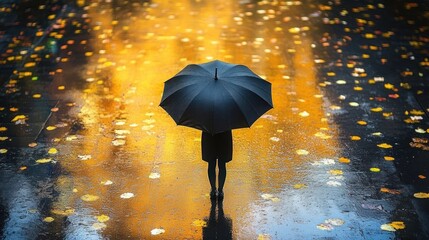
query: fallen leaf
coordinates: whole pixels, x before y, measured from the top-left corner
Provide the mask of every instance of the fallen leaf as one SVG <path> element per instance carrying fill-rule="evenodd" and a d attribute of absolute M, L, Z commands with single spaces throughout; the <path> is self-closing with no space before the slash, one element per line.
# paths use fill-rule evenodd
<path fill-rule="evenodd" d="M 298 149 L 297 151 L 296 149 L 296 153 L 299 155 L 307 155 L 310 153 L 306 150 L 302 149 Z"/>
<path fill-rule="evenodd" d="M 119 196 L 124 199 L 128 199 L 133 197 L 136 196 L 132 193 L 129 192 L 125 193 L 124 193 Z"/>
<path fill-rule="evenodd" d="M 305 188 L 308 186 L 306 184 L 298 183 L 300 184 L 296 184 L 292 187 L 295 189 L 300 189 Z"/>
<path fill-rule="evenodd" d="M 345 163 L 346 164 L 350 163 L 350 159 L 349 158 L 341 157 L 339 159 L 340 164 L 341 163 Z"/>
<path fill-rule="evenodd" d="M 390 156 L 384 156 L 384 160 L 388 161 L 392 161 L 396 159 L 395 158 Z"/>
<path fill-rule="evenodd" d="M 394 221 L 390 223 L 391 226 L 397 230 L 404 229 L 405 229 L 405 225 L 404 222 L 400 221 Z"/>
<path fill-rule="evenodd" d="M 330 225 L 332 224 L 324 223 L 320 223 L 322 224 L 318 224 L 317 227 L 318 229 L 326 231 L 330 231 L 334 229 L 334 226 Z"/>
<path fill-rule="evenodd" d="M 258 236 L 257 240 L 271 240 L 271 236 L 268 234 L 258 234 Z"/>
<path fill-rule="evenodd" d="M 413 196 L 416 198 L 423 199 L 429 198 L 429 193 L 419 192 L 417 194 L 416 192 Z"/>
<path fill-rule="evenodd" d="M 1 149 L 0 150 L 0 154 L 4 154 L 8 152 L 8 150 L 3 148 Z"/>
<path fill-rule="evenodd" d="M 40 164 L 47 163 L 48 163 L 52 161 L 52 159 L 50 158 L 44 158 L 36 160 L 36 163 L 42 163 Z"/>
<path fill-rule="evenodd" d="M 379 112 L 383 111 L 383 108 L 379 107 L 375 108 L 371 108 L 370 111 L 375 112 Z"/>
<path fill-rule="evenodd" d="M 350 138 L 352 139 L 350 140 L 357 141 L 361 140 L 361 137 L 359 136 L 351 136 Z"/>
<path fill-rule="evenodd" d="M 154 228 L 156 229 L 152 229 L 151 232 L 152 235 L 157 235 L 165 233 L 165 230 L 162 228 Z"/>
<path fill-rule="evenodd" d="M 55 219 L 52 217 L 46 217 L 42 220 L 45 222 L 49 223 L 54 221 Z"/>
<path fill-rule="evenodd" d="M 389 148 L 392 148 L 392 145 L 385 143 L 380 144 L 376 145 L 381 148 L 387 148 L 385 149 Z"/>
<path fill-rule="evenodd" d="M 386 231 L 395 232 L 396 230 L 394 227 L 389 224 L 383 224 L 379 227 L 383 230 Z"/>
<path fill-rule="evenodd" d="M 106 215 L 103 214 L 95 217 L 96 218 L 98 222 L 106 222 L 110 220 L 110 217 Z"/>
<path fill-rule="evenodd" d="M 380 172 L 381 171 L 380 168 L 373 167 L 369 169 L 371 170 L 369 171 L 374 172 Z"/>
<path fill-rule="evenodd" d="M 51 131 L 56 129 L 58 127 L 52 126 L 48 126 L 47 128 L 46 126 L 46 130 Z"/>
<path fill-rule="evenodd" d="M 380 191 L 385 193 L 396 194 L 400 194 L 402 193 L 398 190 L 391 189 L 382 187 L 381 189 L 380 187 Z"/>
<path fill-rule="evenodd" d="M 86 194 L 82 196 L 81 195 L 81 199 L 84 201 L 89 202 L 95 201 L 99 199 L 99 197 L 95 195 Z"/>
<path fill-rule="evenodd" d="M 59 151 L 55 148 L 51 148 L 48 150 L 48 154 L 57 154 L 58 152 Z"/>
<path fill-rule="evenodd" d="M 203 220 L 199 219 L 195 220 L 192 222 L 193 227 L 194 226 L 199 227 L 207 227 L 207 222 Z"/>
<path fill-rule="evenodd" d="M 418 175 L 418 178 L 422 179 L 426 179 L 426 176 L 422 175 Z"/>
<path fill-rule="evenodd" d="M 160 173 L 152 172 L 151 174 L 150 172 L 149 178 L 152 179 L 156 179 L 160 178 Z"/>
<path fill-rule="evenodd" d="M 343 175 L 343 171 L 338 169 L 333 169 L 328 172 L 332 175 Z"/>
<path fill-rule="evenodd" d="M 362 126 L 366 126 L 367 124 L 367 122 L 362 120 L 361 120 L 356 123 Z"/>
<path fill-rule="evenodd" d="M 69 208 L 64 210 L 56 209 L 51 210 L 51 213 L 58 215 L 65 216 L 69 216 L 75 213 L 75 210 L 71 208 Z"/>

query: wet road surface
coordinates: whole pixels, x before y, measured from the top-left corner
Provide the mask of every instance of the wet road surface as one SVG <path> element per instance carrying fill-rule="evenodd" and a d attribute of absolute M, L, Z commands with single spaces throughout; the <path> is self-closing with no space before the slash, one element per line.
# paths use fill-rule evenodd
<path fill-rule="evenodd" d="M 428 233 L 428 118 L 428 71 L 427 34 L 428 4 L 424 1 L 404 2 L 338 1 L 91 1 L 78 0 L 43 3 L 32 1 L 1 1 L 0 116 L 0 192 L 1 234 L 4 239 L 215 239 L 316 239 L 428 239 Z M 164 82 L 188 64 L 211 61 L 215 59 L 244 64 L 273 84 L 274 107 L 249 129 L 234 130 L 234 157 L 228 168 L 224 201 L 218 204 L 210 201 L 206 165 L 201 159 L 199 131 L 179 126 L 158 106 Z"/>

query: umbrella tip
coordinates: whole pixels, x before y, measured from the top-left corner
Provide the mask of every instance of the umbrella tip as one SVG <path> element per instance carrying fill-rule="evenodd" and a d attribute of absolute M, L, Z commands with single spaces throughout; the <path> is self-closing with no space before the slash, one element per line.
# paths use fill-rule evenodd
<path fill-rule="evenodd" d="M 215 68 L 215 76 L 214 80 L 218 80 L 217 73 L 217 68 Z"/>

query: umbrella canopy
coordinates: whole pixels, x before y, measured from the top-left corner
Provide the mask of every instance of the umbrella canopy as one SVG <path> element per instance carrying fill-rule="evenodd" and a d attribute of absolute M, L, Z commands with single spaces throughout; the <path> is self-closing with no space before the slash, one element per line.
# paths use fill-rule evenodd
<path fill-rule="evenodd" d="M 199 64 L 191 64 L 187 66 L 173 77 L 165 82 L 163 95 L 160 105 L 174 120 L 178 125 L 182 125 L 202 130 L 214 134 L 234 129 L 241 128 L 250 127 L 260 116 L 273 107 L 271 92 L 271 83 L 267 82 L 251 71 L 248 67 L 242 65 L 232 64 L 216 60 L 207 63 Z"/>

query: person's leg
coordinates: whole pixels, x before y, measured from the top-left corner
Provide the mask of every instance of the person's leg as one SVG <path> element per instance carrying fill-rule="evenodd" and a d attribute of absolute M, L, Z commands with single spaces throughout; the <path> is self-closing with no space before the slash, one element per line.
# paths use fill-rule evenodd
<path fill-rule="evenodd" d="M 216 160 L 211 160 L 213 161 L 208 161 L 208 176 L 211 187 L 211 195 L 215 194 L 216 190 Z"/>
<path fill-rule="evenodd" d="M 226 162 L 224 161 L 218 161 L 219 175 L 219 180 L 218 178 L 219 184 L 219 188 L 218 186 L 219 193 L 222 193 L 223 195 L 223 189 L 226 178 Z"/>

